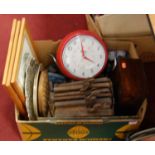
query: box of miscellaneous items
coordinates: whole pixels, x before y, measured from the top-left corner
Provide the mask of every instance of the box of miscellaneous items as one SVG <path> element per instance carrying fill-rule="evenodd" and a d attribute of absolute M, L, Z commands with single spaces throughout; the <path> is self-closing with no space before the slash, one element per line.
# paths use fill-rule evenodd
<path fill-rule="evenodd" d="M 144 117 L 147 105 L 147 101 L 146 97 L 147 91 L 145 76 L 142 64 L 132 41 L 105 40 L 99 35 L 88 30 L 79 30 L 71 33 L 61 40 L 55 41 L 48 40 L 40 41 L 32 41 L 24 18 L 21 20 L 14 19 L 13 23 L 5 68 L 2 83 L 10 95 L 16 107 L 16 122 L 23 140 L 123 140 L 130 133 L 138 129 Z"/>

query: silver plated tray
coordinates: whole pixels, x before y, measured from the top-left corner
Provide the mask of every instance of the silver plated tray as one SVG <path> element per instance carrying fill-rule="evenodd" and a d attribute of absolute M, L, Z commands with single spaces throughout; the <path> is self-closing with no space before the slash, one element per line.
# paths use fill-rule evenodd
<path fill-rule="evenodd" d="M 37 119 L 39 115 L 38 112 L 38 87 L 39 77 L 41 69 L 41 68 L 40 64 L 34 78 L 33 92 L 33 105 L 34 113 L 36 117 Z"/>
<path fill-rule="evenodd" d="M 28 57 L 28 59 L 26 65 L 26 71 L 25 86 L 25 95 L 26 99 L 25 104 L 26 104 L 26 108 L 28 115 L 29 120 L 36 120 L 36 117 L 34 113 L 33 102 L 33 89 L 34 77 L 36 72 L 38 68 L 38 64 L 36 64 L 34 59 L 32 57 Z"/>

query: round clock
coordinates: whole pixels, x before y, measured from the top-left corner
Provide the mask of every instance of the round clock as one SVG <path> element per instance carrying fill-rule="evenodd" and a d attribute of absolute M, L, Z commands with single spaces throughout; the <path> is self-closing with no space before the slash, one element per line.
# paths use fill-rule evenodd
<path fill-rule="evenodd" d="M 100 74 L 104 69 L 106 65 L 108 57 L 107 50 L 105 43 L 95 34 L 91 32 L 84 30 L 80 30 L 71 33 L 64 38 L 61 42 L 58 49 L 56 57 L 58 66 L 62 73 L 68 77 L 77 80 L 89 78 L 94 77 Z"/>

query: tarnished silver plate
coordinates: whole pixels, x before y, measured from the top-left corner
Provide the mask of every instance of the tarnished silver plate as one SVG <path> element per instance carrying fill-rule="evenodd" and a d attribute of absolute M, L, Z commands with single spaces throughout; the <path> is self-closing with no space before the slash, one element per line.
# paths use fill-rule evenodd
<path fill-rule="evenodd" d="M 38 112 L 38 84 L 40 71 L 41 69 L 41 67 L 40 64 L 34 78 L 33 92 L 33 105 L 34 113 L 37 119 L 38 115 L 39 117 Z"/>
<path fill-rule="evenodd" d="M 34 59 L 32 57 L 28 57 L 28 59 L 26 65 L 26 71 L 25 86 L 25 95 L 26 99 L 25 104 L 26 104 L 26 108 L 28 115 L 29 120 L 36 120 L 36 117 L 34 113 L 33 102 L 33 90 L 34 78 L 35 74 L 38 69 L 38 64 L 36 64 Z"/>

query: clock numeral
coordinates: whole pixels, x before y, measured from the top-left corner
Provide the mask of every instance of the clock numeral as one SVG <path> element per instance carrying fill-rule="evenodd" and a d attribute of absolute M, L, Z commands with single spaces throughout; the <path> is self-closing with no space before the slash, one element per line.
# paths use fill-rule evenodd
<path fill-rule="evenodd" d="M 97 64 L 97 67 L 100 67 L 100 64 Z"/>
<path fill-rule="evenodd" d="M 92 73 L 95 71 L 91 68 L 90 72 L 91 70 L 91 74 Z"/>
<path fill-rule="evenodd" d="M 102 57 L 104 56 L 100 55 L 100 59 L 102 59 Z"/>
<path fill-rule="evenodd" d="M 73 72 L 76 73 L 76 69 L 74 69 Z"/>
<path fill-rule="evenodd" d="M 68 50 L 71 51 L 72 49 L 71 45 L 70 47 L 69 45 Z"/>
<path fill-rule="evenodd" d="M 99 52 L 100 48 L 100 47 L 98 47 L 97 49 Z"/>
<path fill-rule="evenodd" d="M 85 74 L 86 73 L 82 72 L 82 75 L 85 76 Z"/>

